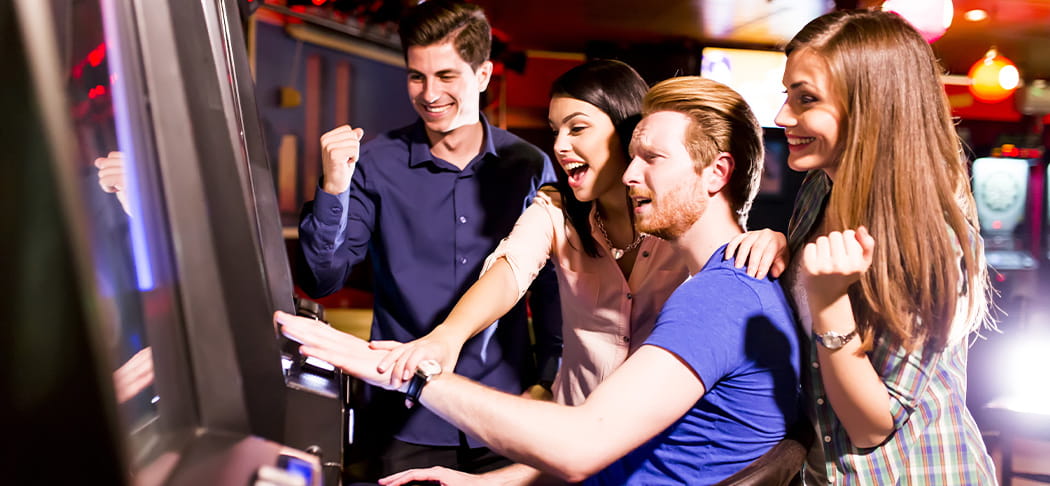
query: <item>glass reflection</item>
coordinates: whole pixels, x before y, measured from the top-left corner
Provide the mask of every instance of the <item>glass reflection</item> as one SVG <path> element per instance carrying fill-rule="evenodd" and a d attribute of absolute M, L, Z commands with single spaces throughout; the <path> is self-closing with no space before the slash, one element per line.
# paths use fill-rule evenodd
<path fill-rule="evenodd" d="M 75 170 L 82 185 L 83 204 L 89 219 L 88 224 L 96 286 L 101 297 L 97 303 L 101 314 L 105 344 L 112 358 L 114 388 L 121 418 L 132 441 L 130 449 L 139 457 L 131 458 L 136 465 L 149 456 L 148 438 L 140 438 L 136 444 L 136 435 L 157 419 L 159 398 L 154 387 L 153 353 L 146 334 L 146 302 L 141 292 L 152 287 L 148 269 L 137 259 L 133 244 L 136 224 L 141 227 L 141 215 L 136 214 L 136 181 L 133 173 L 134 161 L 124 155 L 133 153 L 126 145 L 128 137 L 118 135 L 118 125 L 127 125 L 123 99 L 126 95 L 119 79 L 113 38 L 107 39 L 100 0 L 56 0 L 51 3 L 55 14 L 58 42 L 68 76 L 68 96 L 71 116 L 74 122 L 77 149 Z"/>

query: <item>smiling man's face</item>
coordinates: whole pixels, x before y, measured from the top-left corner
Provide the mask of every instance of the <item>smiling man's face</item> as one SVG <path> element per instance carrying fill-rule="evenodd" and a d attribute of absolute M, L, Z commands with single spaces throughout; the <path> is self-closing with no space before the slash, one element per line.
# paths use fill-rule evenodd
<path fill-rule="evenodd" d="M 428 132 L 435 134 L 447 134 L 461 127 L 479 123 L 480 95 L 487 87 L 491 74 L 492 64 L 486 60 L 476 71 L 460 55 L 451 41 L 425 46 L 412 46 L 407 49 L 407 89 L 412 105 L 423 120 Z"/>

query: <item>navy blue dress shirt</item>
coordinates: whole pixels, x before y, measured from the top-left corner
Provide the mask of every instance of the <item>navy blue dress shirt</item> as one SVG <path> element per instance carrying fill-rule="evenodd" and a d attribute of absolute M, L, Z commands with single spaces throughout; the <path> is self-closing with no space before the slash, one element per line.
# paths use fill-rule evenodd
<path fill-rule="evenodd" d="M 298 236 L 305 268 L 299 268 L 299 286 L 314 298 L 340 290 L 354 266 L 371 253 L 375 283 L 374 316 L 370 339 L 408 341 L 423 337 L 443 320 L 465 291 L 478 279 L 484 259 L 509 232 L 540 186 L 556 181 L 550 159 L 538 148 L 503 130 L 491 127 L 483 117 L 484 143 L 482 150 L 463 170 L 432 155 L 422 121 L 382 135 L 364 145 L 348 191 L 336 196 L 317 188 L 315 200 L 303 207 Z M 536 381 L 535 366 L 531 355 L 524 303 L 520 301 L 512 311 L 474 338 L 465 343 L 455 372 L 488 385 L 515 394 Z M 365 423 L 367 435 L 394 437 L 413 444 L 443 446 L 461 444 L 460 431 L 422 407 L 405 410 L 403 394 L 368 389 L 368 403 L 355 419 Z M 468 438 L 471 448 L 482 445 Z"/>

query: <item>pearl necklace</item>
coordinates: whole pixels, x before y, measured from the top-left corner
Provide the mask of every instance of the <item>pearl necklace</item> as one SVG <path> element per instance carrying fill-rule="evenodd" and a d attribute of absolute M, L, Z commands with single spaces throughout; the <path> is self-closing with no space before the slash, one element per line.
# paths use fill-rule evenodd
<path fill-rule="evenodd" d="M 644 238 L 649 235 L 641 232 L 628 246 L 622 249 L 616 248 L 613 245 L 608 235 L 604 225 L 602 216 L 598 213 L 596 213 L 596 220 L 598 228 L 609 248 L 612 256 L 616 260 L 621 259 L 624 255 L 624 254 L 633 250 L 639 246 Z"/>

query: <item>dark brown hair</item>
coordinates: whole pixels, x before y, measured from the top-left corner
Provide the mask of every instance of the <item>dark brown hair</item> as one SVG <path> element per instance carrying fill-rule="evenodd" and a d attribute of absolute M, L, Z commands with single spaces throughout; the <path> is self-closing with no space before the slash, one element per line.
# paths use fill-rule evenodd
<path fill-rule="evenodd" d="M 600 59 L 586 62 L 567 71 L 554 81 L 551 88 L 551 97 L 566 97 L 586 102 L 596 107 L 609 117 L 616 131 L 625 160 L 629 161 L 628 148 L 634 129 L 640 118 L 642 100 L 648 88 L 647 84 L 633 68 L 621 61 Z M 591 232 L 590 215 L 594 202 L 580 202 L 564 181 L 559 180 L 558 189 L 562 197 L 564 214 L 579 236 L 585 253 L 592 257 L 600 257 L 600 252 Z"/>
<path fill-rule="evenodd" d="M 419 4 L 408 10 L 400 20 L 399 33 L 406 60 L 408 48 L 414 46 L 424 47 L 450 40 L 462 59 L 476 71 L 490 57 L 491 43 L 491 27 L 482 10 L 479 6 L 454 0 L 430 0 Z"/>

